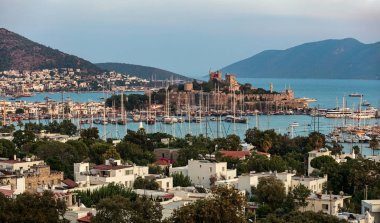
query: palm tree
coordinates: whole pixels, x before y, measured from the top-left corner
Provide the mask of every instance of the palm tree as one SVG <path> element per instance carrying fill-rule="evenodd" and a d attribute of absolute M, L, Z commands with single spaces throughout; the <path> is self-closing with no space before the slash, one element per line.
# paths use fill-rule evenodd
<path fill-rule="evenodd" d="M 369 146 L 372 150 L 372 154 L 374 157 L 374 150 L 378 149 L 379 148 L 379 144 L 378 140 L 374 137 L 372 137 L 372 138 L 369 142 Z"/>

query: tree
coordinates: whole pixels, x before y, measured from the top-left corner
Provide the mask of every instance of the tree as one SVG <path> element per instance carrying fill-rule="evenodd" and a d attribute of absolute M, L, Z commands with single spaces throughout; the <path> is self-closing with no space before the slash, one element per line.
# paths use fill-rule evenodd
<path fill-rule="evenodd" d="M 265 219 L 260 222 L 265 223 L 289 223 L 287 222 L 295 223 L 322 223 L 320 222 L 327 223 L 345 223 L 348 221 L 341 219 L 339 219 L 335 216 L 329 215 L 319 212 L 317 213 L 309 211 L 304 212 L 294 211 L 293 212 L 287 213 L 286 214 L 281 216 L 277 216 L 273 214 L 270 215 Z"/>
<path fill-rule="evenodd" d="M 90 128 L 81 130 L 80 135 L 81 139 L 89 146 L 90 145 L 97 141 L 99 138 L 99 133 L 98 128 L 94 127 Z"/>
<path fill-rule="evenodd" d="M 80 198 L 81 203 L 83 203 L 86 207 L 90 207 L 98 204 L 102 199 L 111 197 L 116 196 L 120 196 L 128 199 L 129 200 L 133 200 L 135 199 L 137 195 L 136 193 L 132 191 L 132 189 L 122 184 L 110 183 L 105 186 L 91 190 L 82 191 L 84 190 L 77 191 L 77 190 L 73 192 L 77 193 Z"/>
<path fill-rule="evenodd" d="M 192 185 L 191 179 L 187 176 L 185 176 L 181 173 L 175 173 L 171 175 L 173 178 L 173 186 L 176 187 L 178 186 L 183 187 L 187 187 Z"/>
<path fill-rule="evenodd" d="M 56 222 L 58 223 L 69 222 L 63 218 L 66 211 L 66 204 L 64 200 L 57 199 L 53 199 L 53 193 L 46 191 L 42 195 L 35 194 L 25 193 L 18 195 L 16 199 L 11 199 L 7 198 L 0 192 L 0 222 L 16 223 L 17 222 L 28 222 L 45 223 Z"/>
<path fill-rule="evenodd" d="M 374 137 L 373 136 L 369 142 L 369 146 L 372 150 L 372 154 L 374 157 L 374 150 L 377 150 L 379 148 L 379 144 L 378 140 Z"/>
<path fill-rule="evenodd" d="M 96 223 L 101 223 L 105 222 L 112 223 L 127 223 L 131 222 L 131 216 L 132 214 L 130 210 L 131 209 L 131 205 L 128 199 L 120 196 L 114 196 L 114 197 L 102 199 L 96 206 L 97 212 L 96 216 L 92 216 L 91 222 Z"/>
<path fill-rule="evenodd" d="M 311 134 L 310 132 L 308 139 L 309 137 L 309 145 L 315 150 L 317 150 L 324 147 L 325 145 L 325 136 L 323 134 L 316 132 L 312 132 Z"/>
<path fill-rule="evenodd" d="M 19 148 L 23 145 L 29 142 L 31 142 L 35 141 L 36 136 L 35 135 L 32 131 L 27 130 L 23 131 L 22 130 L 18 130 L 13 133 L 13 140 L 12 140 L 15 145 Z"/>
<path fill-rule="evenodd" d="M 89 148 L 89 154 L 90 160 L 96 164 L 100 164 L 104 163 L 105 160 L 104 159 L 103 154 L 105 154 L 107 150 L 111 149 L 112 147 L 112 145 L 105 143 L 93 143 Z"/>
<path fill-rule="evenodd" d="M 257 185 L 256 195 L 260 203 L 264 203 L 269 206 L 272 210 L 273 211 L 280 207 L 286 197 L 284 184 L 281 180 L 277 179 L 274 177 L 260 177 L 259 180 L 258 187 Z"/>
<path fill-rule="evenodd" d="M 142 149 L 139 145 L 132 143 L 123 141 L 115 146 L 117 151 L 120 155 L 122 159 L 126 161 L 130 161 L 138 165 L 148 165 L 149 163 L 153 163 L 156 159 L 154 154 L 150 151 L 146 151 Z"/>
<path fill-rule="evenodd" d="M 120 155 L 114 147 L 112 147 L 108 149 L 102 156 L 103 156 L 103 160 L 107 160 L 111 158 L 114 159 L 119 160 L 121 159 Z"/>
<path fill-rule="evenodd" d="M 15 145 L 13 142 L 6 139 L 0 139 L 0 157 L 8 158 L 12 158 L 14 157 L 12 156 L 16 154 L 16 150 Z"/>
<path fill-rule="evenodd" d="M 308 204 L 308 202 L 306 200 L 311 193 L 311 190 L 306 187 L 302 184 L 300 184 L 296 186 L 291 192 L 293 195 L 295 202 L 295 203 L 298 207 L 302 207 L 304 211 L 304 209 Z"/>
<path fill-rule="evenodd" d="M 154 180 L 156 179 L 146 179 L 141 177 L 137 177 L 135 181 L 134 180 L 133 188 L 136 189 L 141 189 L 154 190 L 158 190 L 159 188 L 159 184 Z"/>
<path fill-rule="evenodd" d="M 239 192 L 233 188 L 229 188 L 225 186 L 219 186 L 212 189 L 213 194 L 210 198 L 200 199 L 194 202 L 187 205 L 183 206 L 178 209 L 174 210 L 172 216 L 166 221 L 173 223 L 185 223 L 208 222 L 232 222 L 241 223 L 246 222 L 244 210 L 245 210 L 246 204 L 245 198 Z"/>
<path fill-rule="evenodd" d="M 108 222 L 111 223 L 141 223 L 150 222 L 157 223 L 161 222 L 162 214 L 162 208 L 160 204 L 156 202 L 151 201 L 150 198 L 137 196 L 135 200 L 130 200 L 126 198 L 119 196 L 113 196 L 115 197 L 106 198 L 101 200 L 96 207 L 98 213 L 91 220 L 91 222 L 98 223 Z"/>

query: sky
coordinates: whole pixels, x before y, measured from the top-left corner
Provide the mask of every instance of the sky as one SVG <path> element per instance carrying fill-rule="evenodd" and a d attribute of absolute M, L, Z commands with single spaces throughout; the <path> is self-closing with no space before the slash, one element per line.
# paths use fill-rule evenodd
<path fill-rule="evenodd" d="M 152 66 L 189 76 L 198 77 L 207 74 L 209 70 L 216 70 L 235 62 L 249 57 L 268 49 L 284 49 L 308 42 L 330 39 L 355 38 L 364 43 L 372 43 L 380 41 L 380 0 L 210 0 L 35 0 L 0 0 L 0 26 L 35 41 L 70 54 L 76 55 L 95 63 L 102 62 L 118 62 Z"/>

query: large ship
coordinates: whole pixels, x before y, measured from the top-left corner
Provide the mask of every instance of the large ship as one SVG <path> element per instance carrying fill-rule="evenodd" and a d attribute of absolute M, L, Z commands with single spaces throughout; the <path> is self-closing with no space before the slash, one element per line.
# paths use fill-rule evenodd
<path fill-rule="evenodd" d="M 328 118 L 343 118 L 350 117 L 352 115 L 352 111 L 348 108 L 337 108 L 335 109 L 327 110 L 325 117 Z"/>

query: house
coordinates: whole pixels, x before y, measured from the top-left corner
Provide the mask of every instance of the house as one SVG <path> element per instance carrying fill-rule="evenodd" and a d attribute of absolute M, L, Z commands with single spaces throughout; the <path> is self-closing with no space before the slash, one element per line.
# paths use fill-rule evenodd
<path fill-rule="evenodd" d="M 236 169 L 227 169 L 227 162 L 219 162 L 211 160 L 196 160 L 190 159 L 192 160 L 188 160 L 188 165 L 185 167 L 170 168 L 169 171 L 170 174 L 177 173 L 181 173 L 185 176 L 188 176 L 195 185 L 201 185 L 205 188 L 210 188 L 216 181 L 221 180 L 225 180 L 232 179 L 236 177 Z"/>
<path fill-rule="evenodd" d="M 90 169 L 89 163 L 74 163 L 74 174 L 75 182 L 81 185 L 86 186 L 103 184 L 112 183 L 116 183 L 123 184 L 128 187 L 133 187 L 134 180 L 139 176 L 148 175 L 148 167 L 137 166 L 133 165 L 122 165 L 120 160 L 109 159 L 102 165 L 98 165 Z"/>
<path fill-rule="evenodd" d="M 317 177 L 299 176 L 293 176 L 291 180 L 291 187 L 293 188 L 300 184 L 302 184 L 303 185 L 309 189 L 314 193 L 322 193 L 323 191 L 323 187 L 326 183 L 327 185 L 327 176 L 325 173 L 324 177 Z"/>
<path fill-rule="evenodd" d="M 165 159 L 163 160 L 168 160 L 172 163 L 173 163 L 177 160 L 178 156 L 178 153 L 179 149 L 160 148 L 159 148 L 158 149 L 154 149 L 154 154 L 156 158 L 156 160 L 160 160 Z"/>
<path fill-rule="evenodd" d="M 58 185 L 63 179 L 63 172 L 59 171 L 54 171 L 50 170 L 50 166 L 46 165 L 42 160 L 33 161 L 28 158 L 25 160 L 16 159 L 12 160 L 0 160 L 0 184 L 5 185 L 9 185 L 14 192 L 14 194 L 20 194 L 25 192 L 35 193 L 38 189 L 47 188 L 51 188 L 55 185 Z"/>
<path fill-rule="evenodd" d="M 242 190 L 247 192 L 251 195 L 251 188 L 253 187 L 257 187 L 260 178 L 265 177 L 276 177 L 274 178 L 281 180 L 284 184 L 286 194 L 287 193 L 288 193 L 291 187 L 292 177 L 296 174 L 287 172 L 277 173 L 276 171 L 272 172 L 268 172 L 252 173 L 239 176 L 238 179 L 237 186 L 238 190 Z"/>
<path fill-rule="evenodd" d="M 367 212 L 368 211 L 374 218 L 374 222 L 376 223 L 380 223 L 380 200 L 362 200 L 361 203 L 361 208 L 362 206 L 361 213 L 363 214 Z"/>
<path fill-rule="evenodd" d="M 344 200 L 350 198 L 351 196 L 336 195 L 328 194 L 316 194 L 312 193 L 305 201 L 309 203 L 306 207 L 302 207 L 301 206 L 300 211 L 306 211 L 321 212 L 332 215 L 337 215 L 344 206 Z"/>
<path fill-rule="evenodd" d="M 173 178 L 171 177 L 167 177 L 163 175 L 157 174 L 148 174 L 150 175 L 145 175 L 144 178 L 145 179 L 155 180 L 158 184 L 159 185 L 159 189 L 163 191 L 168 191 L 168 190 L 173 188 Z"/>

